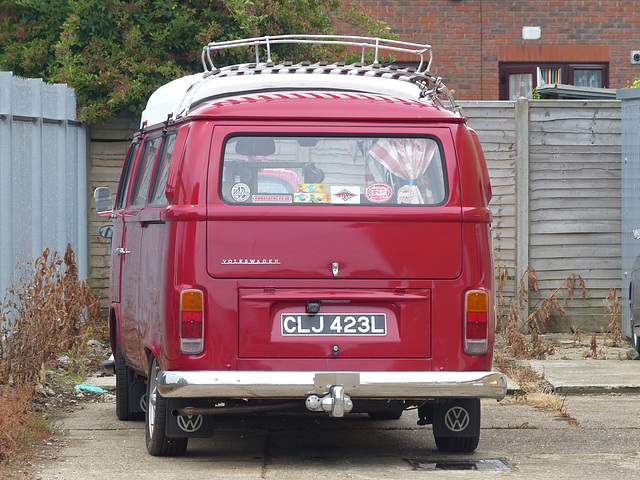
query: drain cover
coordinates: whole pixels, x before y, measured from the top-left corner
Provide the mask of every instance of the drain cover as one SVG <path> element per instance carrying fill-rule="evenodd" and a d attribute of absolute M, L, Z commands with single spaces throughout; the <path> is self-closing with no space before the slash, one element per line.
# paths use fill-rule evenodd
<path fill-rule="evenodd" d="M 439 460 L 435 461 L 431 460 L 420 460 L 410 459 L 406 461 L 416 470 L 422 471 L 441 470 L 466 470 L 489 471 L 509 471 L 512 469 L 501 460 L 494 459 L 482 460 Z"/>

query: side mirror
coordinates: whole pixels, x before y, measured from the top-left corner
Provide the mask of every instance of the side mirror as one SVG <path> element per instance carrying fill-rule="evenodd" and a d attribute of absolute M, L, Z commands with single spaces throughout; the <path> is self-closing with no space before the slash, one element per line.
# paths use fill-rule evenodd
<path fill-rule="evenodd" d="M 107 187 L 97 187 L 94 192 L 94 202 L 96 210 L 99 216 L 108 216 L 112 213 L 113 207 L 113 198 L 110 189 Z"/>
<path fill-rule="evenodd" d="M 104 238 L 108 239 L 112 239 L 113 235 L 113 227 L 110 225 L 105 225 L 107 226 L 102 226 L 99 231 L 99 235 Z"/>

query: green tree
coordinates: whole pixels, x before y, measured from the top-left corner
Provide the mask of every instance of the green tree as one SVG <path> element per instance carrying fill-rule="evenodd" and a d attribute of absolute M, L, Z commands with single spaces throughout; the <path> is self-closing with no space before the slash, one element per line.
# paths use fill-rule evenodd
<path fill-rule="evenodd" d="M 210 42 L 258 36 L 295 33 L 308 34 L 326 34 L 335 32 L 335 23 L 348 24 L 373 35 L 390 36 L 389 29 L 381 22 L 372 21 L 360 12 L 354 4 L 346 8 L 337 0 L 57 0 L 0 0 L 0 70 L 10 70 L 19 76 L 43 78 L 47 82 L 68 84 L 76 90 L 80 117 L 92 122 L 114 117 L 121 109 L 140 114 L 149 95 L 161 85 L 180 76 L 202 70 L 201 59 L 202 47 Z M 243 52 L 227 52 L 215 58 L 221 64 L 248 60 L 237 57 Z M 293 53 L 285 50 L 280 55 Z"/>

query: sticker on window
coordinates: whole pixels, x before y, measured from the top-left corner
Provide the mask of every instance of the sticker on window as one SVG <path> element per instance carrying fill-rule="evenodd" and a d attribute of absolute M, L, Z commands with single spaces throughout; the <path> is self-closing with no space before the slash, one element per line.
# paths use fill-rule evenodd
<path fill-rule="evenodd" d="M 330 203 L 330 198 L 328 194 L 324 193 L 314 193 L 302 192 L 298 192 L 294 194 L 294 203 Z"/>
<path fill-rule="evenodd" d="M 389 201 L 393 196 L 394 192 L 392 187 L 385 183 L 378 182 L 368 185 L 365 189 L 364 195 L 367 200 L 373 203 L 385 203 Z"/>
<path fill-rule="evenodd" d="M 292 195 L 284 195 L 264 194 L 262 195 L 252 195 L 252 203 L 292 203 Z"/>
<path fill-rule="evenodd" d="M 416 185 L 403 185 L 398 191 L 397 195 L 397 199 L 399 204 L 416 204 L 420 203 L 420 196 Z"/>
<path fill-rule="evenodd" d="M 232 186 L 231 191 L 231 196 L 234 201 L 241 203 L 246 202 L 250 198 L 251 194 L 250 187 L 245 183 L 237 183 Z"/>
<path fill-rule="evenodd" d="M 330 186 L 330 192 L 331 203 L 344 204 L 360 204 L 360 186 Z"/>
<path fill-rule="evenodd" d="M 326 184 L 318 184 L 304 183 L 297 185 L 297 192 L 314 193 L 326 193 Z"/>

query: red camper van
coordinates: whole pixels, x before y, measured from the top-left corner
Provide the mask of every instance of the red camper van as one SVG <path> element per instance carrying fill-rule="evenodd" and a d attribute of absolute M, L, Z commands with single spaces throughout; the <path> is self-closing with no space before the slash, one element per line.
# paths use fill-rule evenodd
<path fill-rule="evenodd" d="M 217 414 L 305 409 L 338 417 L 361 412 L 375 419 L 398 419 L 405 409 L 416 409 L 419 425 L 431 424 L 438 449 L 449 452 L 468 452 L 477 448 L 480 432 L 480 398 L 502 399 L 507 391 L 504 376 L 491 370 L 495 321 L 489 178 L 480 144 L 441 81 L 430 74 L 431 46 L 361 37 L 279 36 L 209 44 L 203 50 L 204 73 L 185 77 L 161 87 L 151 97 L 126 159 L 113 209 L 109 191 L 98 189 L 96 198 L 108 201 L 100 210 L 112 217 L 113 229 L 109 319 L 117 382 L 117 416 L 124 420 L 146 417 L 146 447 L 151 455 L 180 455 L 186 451 L 188 437 L 211 436 Z M 280 43 L 333 44 L 363 52 L 361 63 L 274 62 L 270 48 Z M 212 61 L 219 50 L 239 47 L 255 49 L 255 63 L 218 67 Z M 378 60 L 388 54 L 415 55 L 417 69 L 383 66 Z"/>

